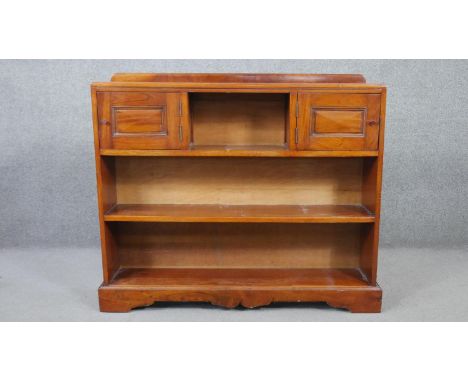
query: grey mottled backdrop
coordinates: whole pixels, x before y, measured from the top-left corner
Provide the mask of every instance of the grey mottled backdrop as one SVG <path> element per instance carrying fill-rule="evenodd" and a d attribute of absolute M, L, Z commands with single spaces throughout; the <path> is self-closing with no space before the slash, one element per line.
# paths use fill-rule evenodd
<path fill-rule="evenodd" d="M 385 83 L 389 88 L 388 96 L 381 246 L 448 247 L 468 244 L 468 60 L 457 61 L 441 60 L 140 60 L 25 60 L 16 61 L 2 60 L 0 64 L 0 247 L 99 246 L 92 128 L 89 84 L 94 81 L 107 81 L 113 72 L 232 72 L 363 73 L 370 83 Z"/>

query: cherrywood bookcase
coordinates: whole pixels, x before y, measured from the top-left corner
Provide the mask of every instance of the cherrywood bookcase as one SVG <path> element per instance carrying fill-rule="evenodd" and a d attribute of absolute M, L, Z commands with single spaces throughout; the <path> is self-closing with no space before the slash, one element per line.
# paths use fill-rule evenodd
<path fill-rule="evenodd" d="M 367 84 L 362 75 L 268 74 L 124 74 L 114 74 L 111 82 L 91 84 L 103 274 L 104 281 L 99 289 L 100 310 L 106 312 L 124 312 L 161 301 L 203 301 L 226 307 L 255 307 L 277 302 L 322 302 L 354 312 L 380 312 L 382 292 L 377 283 L 377 267 L 386 92 L 385 86 Z"/>

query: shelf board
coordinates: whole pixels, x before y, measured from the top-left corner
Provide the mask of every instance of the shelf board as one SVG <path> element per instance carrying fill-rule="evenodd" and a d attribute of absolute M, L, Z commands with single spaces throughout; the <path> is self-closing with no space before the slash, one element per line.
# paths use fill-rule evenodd
<path fill-rule="evenodd" d="M 367 280 L 359 268 L 245 268 L 241 269 L 237 268 L 121 268 L 111 282 L 109 287 L 143 287 L 171 289 L 171 288 L 200 289 L 208 287 L 213 289 L 220 288 L 226 288 L 251 289 L 256 287 L 263 288 L 280 289 L 307 288 L 364 287 L 369 285 Z"/>
<path fill-rule="evenodd" d="M 373 223 L 376 217 L 364 207 L 359 205 L 209 205 L 187 204 L 117 204 L 104 215 L 104 221 L 137 222 L 267 222 L 290 223 Z"/>
<path fill-rule="evenodd" d="M 113 149 L 100 149 L 100 156 L 137 156 L 160 157 L 172 157 L 176 156 L 187 157 L 378 157 L 379 151 L 301 151 L 289 150 L 280 146 L 203 146 L 185 150 L 135 150 Z"/>

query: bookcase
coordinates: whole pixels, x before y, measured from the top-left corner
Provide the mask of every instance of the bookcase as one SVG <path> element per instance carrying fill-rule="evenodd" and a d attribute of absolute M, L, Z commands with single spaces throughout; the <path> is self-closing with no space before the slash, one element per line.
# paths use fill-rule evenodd
<path fill-rule="evenodd" d="M 322 302 L 354 312 L 380 312 L 382 292 L 377 282 L 377 268 L 386 94 L 385 86 L 367 84 L 362 75 L 278 74 L 182 74 L 122 73 L 113 75 L 111 82 L 95 83 L 91 86 L 103 275 L 103 282 L 98 292 L 102 312 L 121 312 L 163 301 L 202 301 L 229 308 L 240 306 L 252 308 L 278 302 Z"/>

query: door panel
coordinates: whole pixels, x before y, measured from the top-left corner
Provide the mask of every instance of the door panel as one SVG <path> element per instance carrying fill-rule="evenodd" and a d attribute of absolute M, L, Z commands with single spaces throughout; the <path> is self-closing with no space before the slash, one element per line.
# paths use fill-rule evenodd
<path fill-rule="evenodd" d="M 380 95 L 376 94 L 317 93 L 299 93 L 298 98 L 299 105 L 298 126 L 298 140 L 297 149 L 302 150 L 378 150 L 378 145 L 380 106 Z"/>
<path fill-rule="evenodd" d="M 189 140 L 187 118 L 188 114 L 187 93 L 137 92 L 100 92 L 97 96 L 101 148 L 126 149 L 179 149 L 186 148 Z"/>

